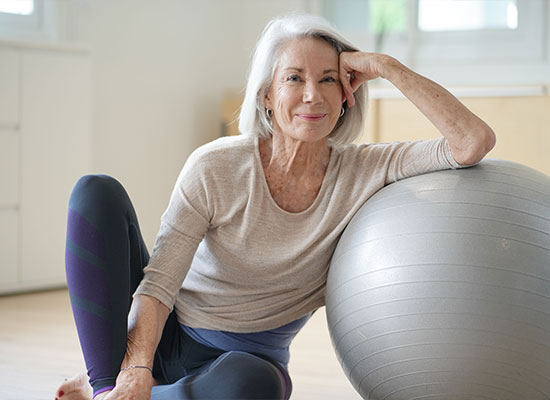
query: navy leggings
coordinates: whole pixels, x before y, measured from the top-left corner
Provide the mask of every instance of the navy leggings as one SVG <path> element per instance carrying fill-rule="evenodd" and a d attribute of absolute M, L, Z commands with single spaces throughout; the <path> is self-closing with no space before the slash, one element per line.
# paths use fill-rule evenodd
<path fill-rule="evenodd" d="M 141 235 L 136 215 L 128 195 L 120 183 L 111 177 L 103 175 L 87 175 L 80 179 L 73 190 L 69 204 L 66 250 L 66 272 L 70 298 L 80 342 L 92 387 L 95 395 L 113 387 L 126 350 L 127 332 L 127 319 L 132 299 L 132 295 L 143 277 L 143 269 L 148 263 L 149 255 Z M 288 399 L 293 388 L 286 369 L 276 362 L 262 355 L 235 351 L 227 352 L 200 344 L 184 333 L 177 320 L 176 315 L 172 311 L 164 327 L 161 340 L 155 354 L 153 375 L 160 385 L 153 387 L 151 399 L 157 400 L 172 399 Z"/>

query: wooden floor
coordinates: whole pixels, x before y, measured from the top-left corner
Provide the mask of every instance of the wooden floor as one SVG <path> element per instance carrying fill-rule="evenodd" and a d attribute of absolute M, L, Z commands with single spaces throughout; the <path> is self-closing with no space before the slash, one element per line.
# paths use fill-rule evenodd
<path fill-rule="evenodd" d="M 47 292 L 0 297 L 0 400 L 54 400 L 56 385 L 63 380 L 85 370 L 72 317 L 67 290 L 57 290 Z M 359 400 L 360 396 L 354 390 L 345 377 L 336 359 L 329 338 L 324 311 L 323 309 L 317 312 L 295 339 L 291 349 L 292 358 L 289 367 L 294 386 L 292 399 L 301 400 Z"/>

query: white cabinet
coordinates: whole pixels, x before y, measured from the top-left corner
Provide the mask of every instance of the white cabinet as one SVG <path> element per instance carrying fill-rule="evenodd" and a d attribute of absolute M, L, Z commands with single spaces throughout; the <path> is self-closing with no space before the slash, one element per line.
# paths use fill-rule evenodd
<path fill-rule="evenodd" d="M 20 171 L 19 167 L 20 153 L 20 135 L 14 130 L 3 128 L 0 127 L 0 208 L 16 208 L 19 202 L 19 179 Z"/>
<path fill-rule="evenodd" d="M 20 70 L 19 62 L 20 58 L 18 49 L 10 48 L 0 48 L 0 129 L 15 128 L 19 118 L 19 74 Z"/>
<path fill-rule="evenodd" d="M 89 54 L 85 51 L 79 50 L 19 46 L 12 44 L 5 49 L 0 42 L 0 255 L 0 293 L 62 286 L 65 282 L 64 263 L 64 252 L 68 199 L 72 188 L 78 177 L 90 171 L 91 163 L 91 94 Z"/>
<path fill-rule="evenodd" d="M 16 287 L 19 281 L 18 256 L 18 212 L 14 209 L 0 209 L 0 254 L 2 254 L 2 259 L 0 260 L 1 288 L 12 288 Z"/>

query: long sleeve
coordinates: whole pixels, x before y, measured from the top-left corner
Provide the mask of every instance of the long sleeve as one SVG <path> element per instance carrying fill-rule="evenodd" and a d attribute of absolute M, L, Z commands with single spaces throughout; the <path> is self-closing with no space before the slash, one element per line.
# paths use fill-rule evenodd
<path fill-rule="evenodd" d="M 381 172 L 385 171 L 384 182 L 386 185 L 405 178 L 429 172 L 451 168 L 455 169 L 463 167 L 454 160 L 448 142 L 443 136 L 439 138 L 429 140 L 410 142 L 401 142 L 366 145 L 359 153 L 366 150 L 367 154 L 363 159 L 362 163 L 371 167 L 375 166 L 374 170 Z"/>

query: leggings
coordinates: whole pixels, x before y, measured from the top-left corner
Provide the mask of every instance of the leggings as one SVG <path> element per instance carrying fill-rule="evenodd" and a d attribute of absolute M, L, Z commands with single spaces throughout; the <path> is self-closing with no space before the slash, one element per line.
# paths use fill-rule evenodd
<path fill-rule="evenodd" d="M 143 277 L 143 268 L 148 264 L 149 254 L 141 235 L 135 211 L 125 190 L 120 183 L 113 178 L 105 175 L 86 175 L 79 180 L 72 192 L 69 203 L 66 249 L 66 273 L 71 304 L 81 346 L 94 396 L 115 386 L 115 381 L 125 354 L 127 338 L 127 320 L 133 294 Z M 151 400 L 220 399 L 289 399 L 292 388 L 292 383 L 285 368 L 275 361 L 261 354 L 236 351 L 228 352 L 199 344 L 181 330 L 174 311 L 168 317 L 154 359 L 153 376 L 160 385 L 153 387 Z"/>

